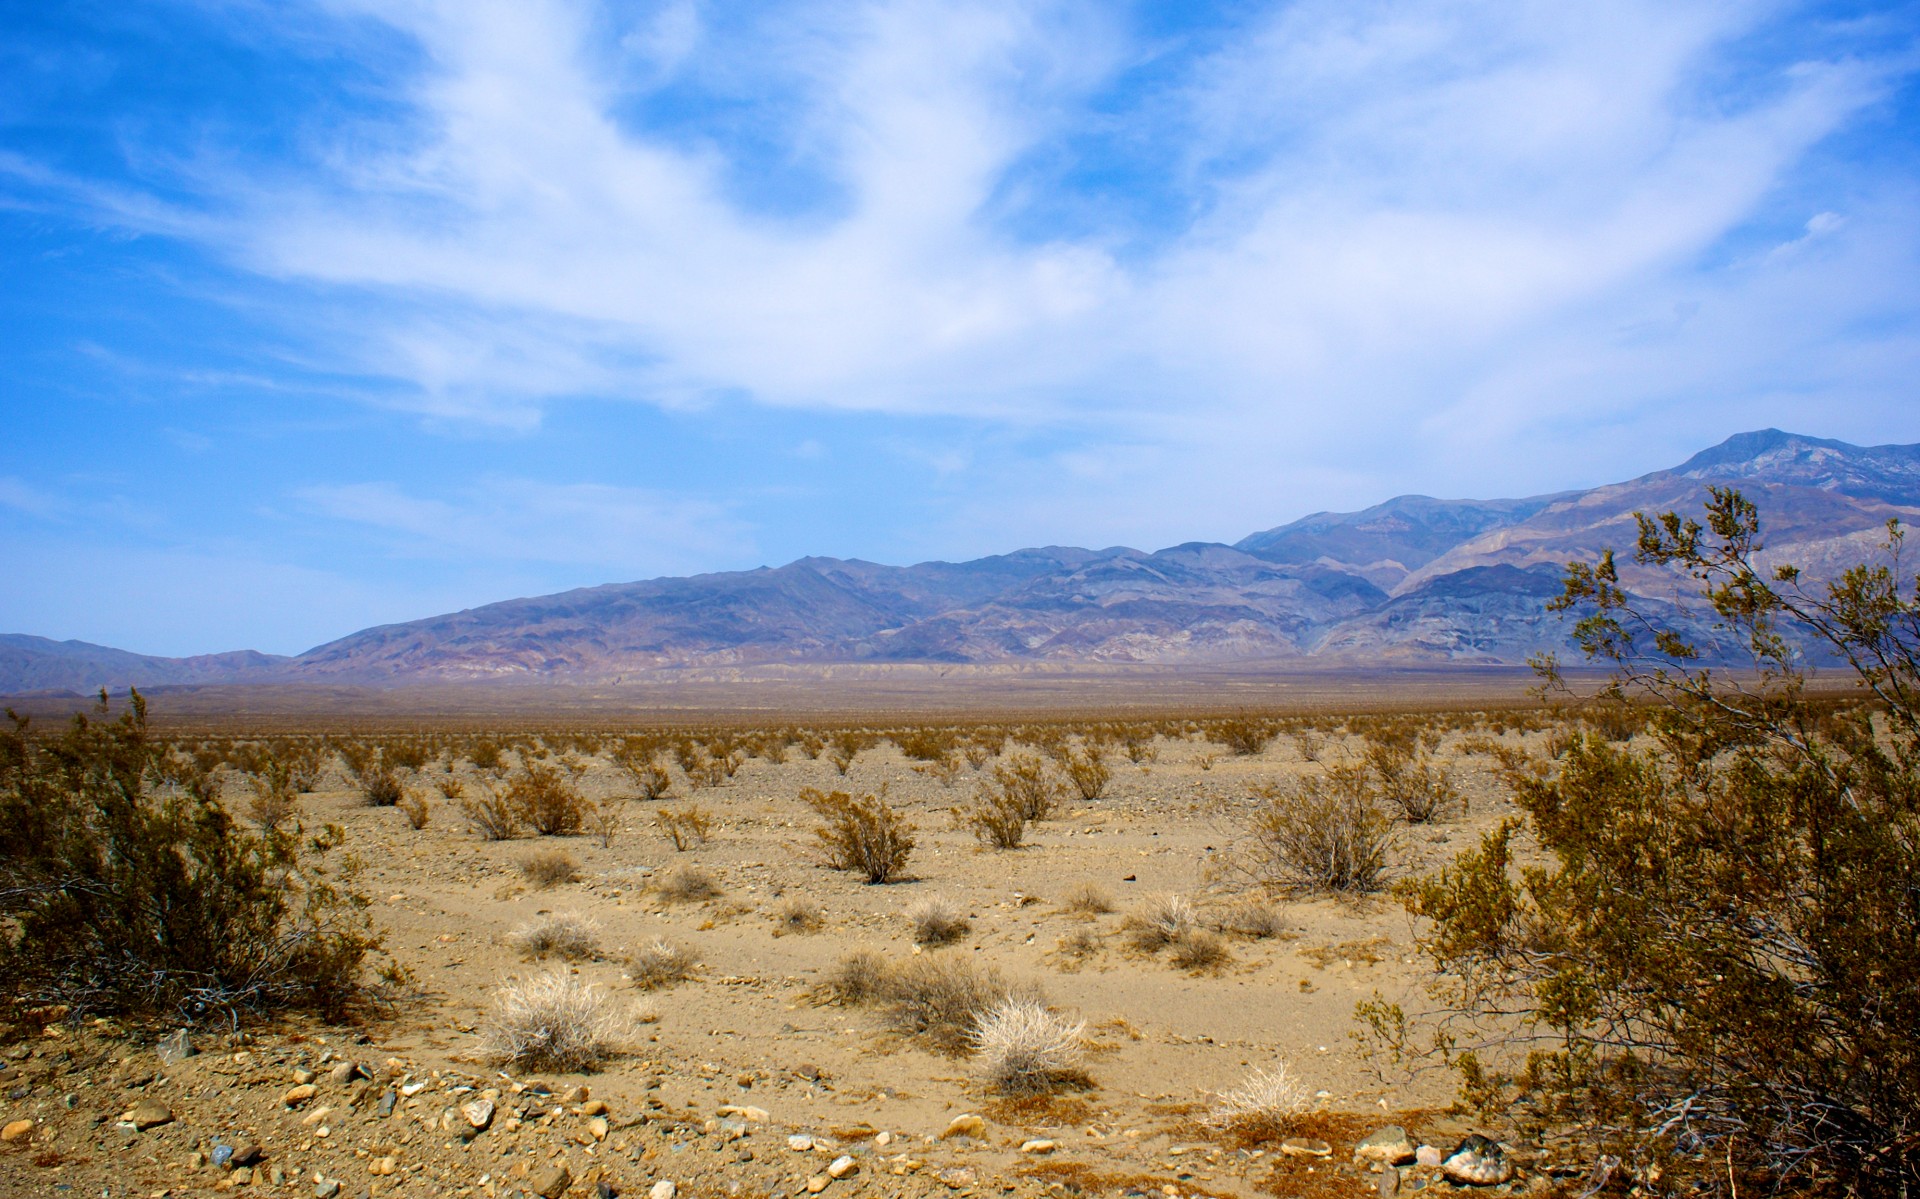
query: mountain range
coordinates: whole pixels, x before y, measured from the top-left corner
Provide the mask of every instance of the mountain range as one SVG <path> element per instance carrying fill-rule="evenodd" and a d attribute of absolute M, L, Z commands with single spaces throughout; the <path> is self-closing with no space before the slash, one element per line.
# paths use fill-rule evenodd
<path fill-rule="evenodd" d="M 1155 551 L 1042 547 L 969 561 L 895 567 L 857 560 L 806 557 L 784 566 L 591 587 L 366 629 L 289 658 L 242 651 L 173 659 L 24 635 L 0 635 L 0 692 L 78 691 L 137 685 L 327 682 L 381 685 L 489 680 L 600 683 L 662 678 L 690 669 L 836 663 L 1354 665 L 1519 664 L 1537 650 L 1565 647 L 1565 623 L 1545 610 L 1567 563 L 1633 544 L 1635 511 L 1698 511 L 1711 484 L 1737 484 L 1760 506 L 1768 558 L 1799 564 L 1817 576 L 1872 555 L 1889 518 L 1920 519 L 1920 445 L 1868 447 L 1766 430 L 1737 435 L 1675 467 L 1618 484 L 1512 500 L 1447 500 L 1405 495 L 1353 513 L 1320 513 L 1225 544 L 1195 542 Z M 1629 571 L 1626 583 L 1658 605 L 1675 595 L 1672 579 Z"/>

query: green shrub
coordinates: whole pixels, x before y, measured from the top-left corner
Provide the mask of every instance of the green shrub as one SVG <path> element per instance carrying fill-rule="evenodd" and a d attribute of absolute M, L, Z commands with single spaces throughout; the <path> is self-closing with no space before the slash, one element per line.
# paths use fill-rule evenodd
<path fill-rule="evenodd" d="M 246 833 L 193 773 L 176 770 L 148 737 L 145 700 L 135 692 L 121 717 L 109 719 L 104 692 L 97 712 L 79 716 L 56 738 L 34 737 L 21 717 L 0 735 L 0 988 L 16 1003 L 66 1004 L 79 1011 L 163 1014 L 192 1021 L 297 1007 L 338 1019 L 363 991 L 362 966 L 381 945 L 366 914 L 367 898 L 353 889 L 359 866 L 352 858 L 329 864 L 338 829 L 307 838 L 282 828 Z"/>
<path fill-rule="evenodd" d="M 1525 820 L 1507 823 L 1443 871 L 1406 888 L 1408 907 L 1432 922 L 1421 943 L 1450 981 L 1456 1021 L 1503 1013 L 1480 1052 L 1461 1060 L 1464 1087 L 1482 1108 L 1517 1099 L 1587 1131 L 1590 1151 L 1645 1191 L 1750 1186 L 1892 1197 L 1920 1189 L 1920 878 L 1920 585 L 1898 575 L 1901 532 L 1891 526 L 1887 558 L 1813 587 L 1790 567 L 1758 567 L 1759 513 L 1735 491 L 1714 489 L 1706 523 L 1640 516 L 1639 565 L 1680 570 L 1702 583 L 1723 653 L 1738 644 L 1755 670 L 1726 677 L 1701 665 L 1702 648 L 1623 589 L 1613 557 L 1571 568 L 1559 607 L 1583 615 L 1575 633 L 1588 654 L 1614 667 L 1608 702 L 1648 697 L 1651 745 L 1614 746 L 1602 734 L 1569 737 L 1543 769 L 1508 772 Z M 1846 662 L 1870 703 L 1836 707 L 1809 699 L 1798 664 L 1814 653 Z M 1517 870 L 1514 840 L 1524 831 L 1545 860 Z M 1520 1060 L 1520 1042 L 1542 1046 Z"/>

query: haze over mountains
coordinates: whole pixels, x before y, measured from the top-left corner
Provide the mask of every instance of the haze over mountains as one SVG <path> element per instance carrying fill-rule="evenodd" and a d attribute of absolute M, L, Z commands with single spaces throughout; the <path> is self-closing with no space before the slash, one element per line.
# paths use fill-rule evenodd
<path fill-rule="evenodd" d="M 784 663 L 1144 664 L 1351 665 L 1522 664 L 1533 651 L 1565 646 L 1566 625 L 1545 609 L 1566 563 L 1632 544 L 1634 511 L 1698 510 L 1709 484 L 1737 483 L 1760 505 L 1768 556 L 1822 572 L 1871 555 L 1889 518 L 1920 519 L 1920 446 L 1869 447 L 1767 430 L 1738 435 L 1672 469 L 1593 489 L 1513 500 L 1444 500 L 1405 495 L 1356 513 L 1319 513 L 1231 544 L 1189 543 L 1158 551 L 1040 547 L 967 562 L 892 567 L 856 560 L 805 558 L 781 567 L 591 587 L 364 630 L 290 658 L 243 652 L 168 659 L 24 635 L 0 635 L 0 693 L 248 682 L 433 683 L 482 680 L 602 683 L 671 677 L 674 673 Z M 1657 603 L 1674 591 L 1671 579 L 1632 575 L 1628 583 Z"/>

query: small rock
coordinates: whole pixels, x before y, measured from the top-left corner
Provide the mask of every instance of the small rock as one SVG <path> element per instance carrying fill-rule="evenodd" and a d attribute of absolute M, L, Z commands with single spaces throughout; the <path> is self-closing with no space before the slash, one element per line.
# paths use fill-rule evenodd
<path fill-rule="evenodd" d="M 976 1186 L 978 1181 L 977 1172 L 971 1167 L 949 1167 L 939 1171 L 936 1176 L 939 1181 L 951 1189 L 960 1190 Z"/>
<path fill-rule="evenodd" d="M 397 1168 L 397 1159 L 392 1156 L 382 1156 L 373 1160 L 368 1167 L 369 1174 L 376 1176 L 384 1176 L 393 1174 Z"/>
<path fill-rule="evenodd" d="M 390 1118 L 396 1106 L 398 1097 L 396 1092 L 391 1089 L 382 1094 L 377 1107 L 377 1112 L 380 1118 Z"/>
<path fill-rule="evenodd" d="M 305 1085 L 314 1082 L 317 1076 L 314 1071 L 303 1068 L 296 1068 L 293 1072 L 292 1077 L 294 1082 L 299 1085 Z"/>
<path fill-rule="evenodd" d="M 556 1199 L 565 1192 L 572 1182 L 571 1173 L 563 1163 L 553 1163 L 535 1174 L 530 1184 L 533 1191 L 543 1199 Z"/>
<path fill-rule="evenodd" d="M 6 1124 L 4 1129 L 0 1129 L 0 1141 L 11 1143 L 25 1139 L 31 1136 L 35 1126 L 34 1121 L 30 1119 L 19 1119 Z"/>
<path fill-rule="evenodd" d="M 1441 1165 L 1445 1155 L 1435 1146 L 1421 1145 L 1416 1149 L 1416 1164 L 1423 1168 L 1435 1168 Z"/>
<path fill-rule="evenodd" d="M 226 1168 L 231 1165 L 235 1150 L 233 1146 L 222 1143 L 217 1143 L 213 1146 L 210 1156 L 210 1163 L 217 1168 Z"/>
<path fill-rule="evenodd" d="M 590 1116 L 604 1116 L 610 1114 L 611 1108 L 606 1102 L 599 1100 L 593 1100 L 580 1105 L 578 1110 L 579 1114 Z"/>
<path fill-rule="evenodd" d="M 206 1167 L 209 1163 L 208 1155 L 198 1150 L 189 1155 L 186 1164 L 189 1169 L 198 1169 Z"/>
<path fill-rule="evenodd" d="M 675 1199 L 677 1192 L 677 1185 L 671 1180 L 661 1180 L 654 1183 L 649 1192 L 649 1199 Z"/>
<path fill-rule="evenodd" d="M 359 1067 L 351 1061 L 342 1061 L 334 1066 L 329 1073 L 329 1080 L 337 1086 L 352 1081 L 360 1072 Z"/>
<path fill-rule="evenodd" d="M 954 1118 L 940 1135 L 940 1140 L 961 1136 L 981 1138 L 986 1135 L 986 1122 L 981 1116 L 974 1114 L 964 1114 Z"/>
<path fill-rule="evenodd" d="M 278 1186 L 283 1185 L 287 1179 L 285 1171 L 281 1166 L 276 1164 L 268 1169 L 268 1180 L 271 1185 Z"/>
<path fill-rule="evenodd" d="M 175 1118 L 173 1112 L 163 1103 L 158 1100 L 150 1098 L 142 1101 L 132 1109 L 127 1118 L 137 1130 L 144 1131 L 151 1128 L 171 1123 Z"/>
<path fill-rule="evenodd" d="M 230 1175 L 230 1180 L 235 1187 L 242 1187 L 249 1186 L 253 1181 L 254 1171 L 251 1167 L 241 1166 L 235 1168 Z"/>
<path fill-rule="evenodd" d="M 1377 1192 L 1381 1199 L 1395 1199 L 1400 1188 L 1400 1172 L 1398 1167 L 1388 1164 L 1382 1171 L 1378 1177 L 1376 1185 Z"/>
<path fill-rule="evenodd" d="M 1045 1154 L 1052 1153 L 1057 1147 L 1057 1143 L 1050 1139 L 1033 1139 L 1023 1142 L 1020 1148 L 1020 1152 L 1030 1154 Z"/>
<path fill-rule="evenodd" d="M 604 1141 L 609 1134 L 610 1128 L 608 1120 L 603 1117 L 596 1116 L 590 1119 L 587 1124 L 588 1130 L 595 1142 Z"/>
<path fill-rule="evenodd" d="M 495 1115 L 495 1105 L 492 1100 L 483 1098 L 466 1103 L 462 1106 L 461 1111 L 469 1126 L 477 1132 L 486 1130 L 490 1125 Z"/>
<path fill-rule="evenodd" d="M 317 1088 L 311 1083 L 302 1083 L 291 1088 L 282 1095 L 282 1104 L 289 1108 L 296 1108 L 309 1101 L 317 1094 Z"/>
<path fill-rule="evenodd" d="M 1353 1157 L 1355 1161 L 1373 1162 L 1396 1166 L 1413 1162 L 1415 1158 L 1415 1146 L 1404 1128 L 1397 1125 L 1390 1125 L 1376 1131 L 1358 1143 L 1353 1150 Z"/>
<path fill-rule="evenodd" d="M 1331 1156 L 1332 1146 L 1326 1142 L 1310 1138 L 1288 1137 L 1281 1142 L 1280 1151 L 1285 1155 L 1297 1157 L 1325 1158 Z"/>
<path fill-rule="evenodd" d="M 256 1143 L 252 1142 L 241 1142 L 233 1149 L 232 1164 L 236 1167 L 244 1167 L 251 1166 L 259 1162 L 263 1156 L 262 1148 Z"/>
<path fill-rule="evenodd" d="M 830 1185 L 831 1179 L 825 1175 L 815 1175 L 808 1178 L 804 1185 L 805 1191 L 810 1194 L 817 1194 L 823 1191 Z"/>
<path fill-rule="evenodd" d="M 805 1134 L 796 1134 L 788 1137 L 786 1142 L 789 1149 L 796 1152 L 807 1152 L 812 1150 L 814 1146 L 814 1140 L 812 1136 Z M 22 1121 L 27 1124 L 30 1131 L 31 1121 Z"/>
<path fill-rule="evenodd" d="M 582 1085 L 574 1087 L 565 1094 L 562 1099 L 562 1103 L 574 1104 L 585 1103 L 591 1096 L 588 1088 Z"/>
<path fill-rule="evenodd" d="M 334 1199 L 341 1191 L 341 1184 L 338 1180 L 330 1179 L 324 1179 L 316 1184 L 313 1192 L 316 1199 Z"/>
<path fill-rule="evenodd" d="M 181 1029 L 161 1039 L 156 1045 L 155 1052 L 162 1061 L 169 1064 L 176 1064 L 198 1053 L 186 1029 Z"/>
<path fill-rule="evenodd" d="M 1458 1184 L 1485 1186 L 1497 1185 L 1511 1180 L 1515 1173 L 1514 1166 L 1500 1145 L 1481 1135 L 1472 1133 L 1441 1163 L 1442 1172 L 1449 1180 Z"/>
<path fill-rule="evenodd" d="M 884 1148 L 892 1144 L 894 1138 L 892 1133 L 888 1131 L 880 1131 L 874 1138 L 874 1142 L 877 1147 Z"/>
<path fill-rule="evenodd" d="M 595 1183 L 596 1199 L 616 1199 L 618 1192 L 610 1181 L 602 1179 Z"/>
<path fill-rule="evenodd" d="M 770 1114 L 766 1109 L 754 1106 L 725 1105 L 718 1108 L 718 1114 L 723 1117 L 730 1116 L 736 1116 L 742 1119 L 758 1123 L 764 1123 L 770 1121 Z"/>
<path fill-rule="evenodd" d="M 857 1172 L 859 1168 L 857 1161 L 849 1155 L 842 1155 L 834 1160 L 827 1168 L 827 1175 L 833 1179 L 843 1179 Z"/>

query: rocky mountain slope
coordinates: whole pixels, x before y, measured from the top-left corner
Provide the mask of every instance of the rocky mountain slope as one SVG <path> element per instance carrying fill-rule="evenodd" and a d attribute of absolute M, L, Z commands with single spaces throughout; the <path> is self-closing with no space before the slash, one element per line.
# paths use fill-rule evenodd
<path fill-rule="evenodd" d="M 962 563 L 928 562 L 905 568 L 826 558 L 804 558 L 782 567 L 599 586 L 364 630 L 287 660 L 248 654 L 162 660 L 32 637 L 0 638 L 0 691 L 187 682 L 521 679 L 611 681 L 681 668 L 829 662 L 1072 663 L 1522 663 L 1532 652 L 1564 645 L 1564 624 L 1543 609 L 1566 563 L 1633 543 L 1635 511 L 1698 510 L 1711 484 L 1737 483 L 1761 505 L 1769 556 L 1822 572 L 1871 555 L 1889 518 L 1920 519 L 1920 446 L 1867 447 L 1767 430 L 1739 435 L 1671 469 L 1590 490 L 1508 500 L 1446 500 L 1404 495 L 1358 513 L 1318 513 L 1227 545 L 1192 543 L 1154 552 L 1046 547 Z M 1677 592 L 1674 580 L 1639 573 L 1629 583 L 1657 602 Z"/>

